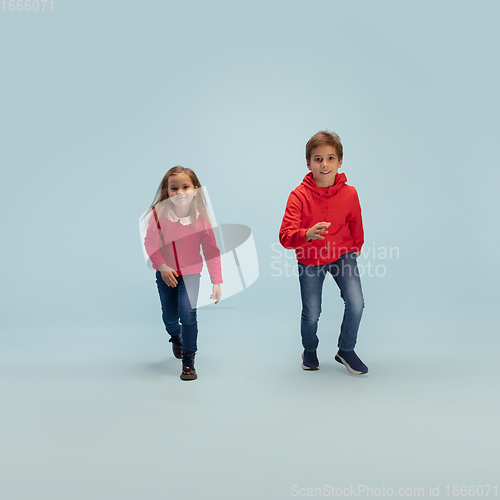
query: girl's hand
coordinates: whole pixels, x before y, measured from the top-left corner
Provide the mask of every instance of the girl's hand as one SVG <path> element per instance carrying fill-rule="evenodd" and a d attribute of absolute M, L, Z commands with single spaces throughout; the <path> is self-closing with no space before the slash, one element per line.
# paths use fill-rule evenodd
<path fill-rule="evenodd" d="M 176 287 L 178 283 L 176 279 L 177 276 L 178 278 L 178 274 L 176 271 L 165 264 L 162 264 L 158 269 L 161 273 L 162 278 L 167 285 L 168 286 L 172 287 Z"/>
<path fill-rule="evenodd" d="M 307 230 L 305 234 L 305 237 L 307 241 L 318 239 L 324 239 L 324 237 L 320 235 L 322 234 L 327 234 L 326 228 L 327 228 L 332 224 L 328 222 L 319 222 L 312 227 Z"/>
<path fill-rule="evenodd" d="M 220 301 L 221 295 L 221 289 L 219 284 L 213 284 L 212 293 L 212 294 L 210 297 L 210 299 L 214 299 L 216 300 L 215 304 L 216 304 Z"/>

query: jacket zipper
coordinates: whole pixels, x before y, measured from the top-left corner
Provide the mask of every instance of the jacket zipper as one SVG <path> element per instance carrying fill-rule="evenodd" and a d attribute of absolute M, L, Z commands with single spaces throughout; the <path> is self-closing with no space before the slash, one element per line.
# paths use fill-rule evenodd
<path fill-rule="evenodd" d="M 327 239 L 326 236 L 324 242 L 325 250 L 328 250 L 327 243 Z M 328 206 L 326 206 L 326 213 L 328 219 Z M 328 191 L 327 192 L 328 194 Z"/>

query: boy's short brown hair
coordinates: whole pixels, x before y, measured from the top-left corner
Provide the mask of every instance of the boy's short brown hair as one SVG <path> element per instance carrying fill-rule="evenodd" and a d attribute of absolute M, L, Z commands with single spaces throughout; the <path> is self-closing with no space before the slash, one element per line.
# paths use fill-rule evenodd
<path fill-rule="evenodd" d="M 310 138 L 306 145 L 306 160 L 310 161 L 311 152 L 315 148 L 319 146 L 325 145 L 329 145 L 334 146 L 340 161 L 343 159 L 343 147 L 340 138 L 336 133 L 325 130 L 317 133 Z"/>

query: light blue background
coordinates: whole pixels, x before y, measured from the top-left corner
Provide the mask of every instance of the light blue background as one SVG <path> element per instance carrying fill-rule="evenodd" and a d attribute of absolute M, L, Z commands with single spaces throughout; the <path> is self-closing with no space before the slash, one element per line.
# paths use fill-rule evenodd
<path fill-rule="evenodd" d="M 2 80 L 0 100 L 2 241 L 1 325 L 2 465 L 6 475 L 0 487 L 5 498 L 225 498 L 290 498 L 292 485 L 315 487 L 366 484 L 376 487 L 425 487 L 451 484 L 498 484 L 498 277 L 495 254 L 498 243 L 498 117 L 500 113 L 497 22 L 500 10 L 496 2 L 228 2 L 56 2 L 53 12 L 0 12 Z M 371 261 L 386 266 L 385 277 L 362 277 L 366 304 L 357 350 L 371 370 L 365 378 L 351 377 L 332 360 L 343 307 L 333 282 L 326 284 L 319 332 L 321 371 L 305 374 L 300 368 L 298 279 L 273 273 L 277 237 L 288 194 L 307 174 L 303 148 L 311 135 L 324 128 L 338 132 L 344 144 L 343 170 L 360 195 L 367 247 L 399 247 L 399 259 Z M 153 272 L 144 265 L 138 233 L 138 217 L 148 206 L 165 171 L 177 163 L 194 169 L 208 190 L 219 222 L 251 226 L 260 263 L 260 279 L 243 293 L 199 311 L 200 333 L 196 383 L 182 383 L 162 326 Z"/>

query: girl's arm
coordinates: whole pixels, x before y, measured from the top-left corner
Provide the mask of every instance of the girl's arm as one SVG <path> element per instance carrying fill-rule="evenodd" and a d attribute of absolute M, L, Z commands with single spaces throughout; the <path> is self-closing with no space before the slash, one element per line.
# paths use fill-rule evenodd
<path fill-rule="evenodd" d="M 161 246 L 160 237 L 160 232 L 157 226 L 154 215 L 151 214 L 148 224 L 146 235 L 144 241 L 145 248 L 148 255 L 151 261 L 153 268 L 157 270 L 162 264 L 165 265 L 163 257 L 160 250 Z"/>
<path fill-rule="evenodd" d="M 217 245 L 214 233 L 212 228 L 206 228 L 200 232 L 200 237 L 203 253 L 211 279 L 212 285 L 217 285 L 222 283 L 221 262 L 220 251 Z"/>
<path fill-rule="evenodd" d="M 222 283 L 221 264 L 220 251 L 217 246 L 215 236 L 211 227 L 201 231 L 201 244 L 213 287 L 212 288 L 212 293 L 209 299 L 214 299 L 216 304 L 221 300 L 221 290 L 220 283 Z"/>
<path fill-rule="evenodd" d="M 176 279 L 179 276 L 177 272 L 166 264 L 160 250 L 161 248 L 161 241 L 160 232 L 153 214 L 152 214 L 148 224 L 148 227 L 144 242 L 146 250 L 154 268 L 161 273 L 162 278 L 167 285 L 173 287 L 177 286 L 178 283 Z"/>
<path fill-rule="evenodd" d="M 214 299 L 216 304 L 220 301 L 221 295 L 221 291 L 220 284 L 213 284 L 212 293 L 210 297 L 210 299 Z"/>
<path fill-rule="evenodd" d="M 173 287 L 177 286 L 178 283 L 176 279 L 178 277 L 178 273 L 176 271 L 165 264 L 161 264 L 158 268 L 157 270 L 161 273 L 162 278 L 167 285 L 168 286 Z"/>

